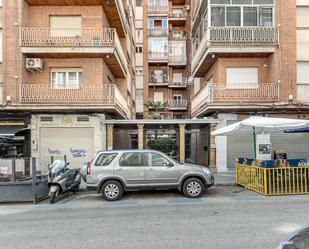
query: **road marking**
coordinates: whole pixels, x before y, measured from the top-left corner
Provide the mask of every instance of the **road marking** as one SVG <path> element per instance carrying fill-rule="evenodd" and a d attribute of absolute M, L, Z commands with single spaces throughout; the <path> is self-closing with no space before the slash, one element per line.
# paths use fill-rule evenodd
<path fill-rule="evenodd" d="M 201 203 L 204 201 L 201 199 L 185 198 L 174 198 L 172 199 L 168 199 L 167 202 L 169 204 L 188 204 L 197 203 Z"/>

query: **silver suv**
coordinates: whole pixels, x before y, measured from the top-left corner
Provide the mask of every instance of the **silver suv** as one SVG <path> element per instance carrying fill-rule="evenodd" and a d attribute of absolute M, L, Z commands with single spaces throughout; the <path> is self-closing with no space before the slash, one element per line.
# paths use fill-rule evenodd
<path fill-rule="evenodd" d="M 87 184 L 87 189 L 96 189 L 98 193 L 102 193 L 103 198 L 109 201 L 117 200 L 121 198 L 124 191 L 152 189 L 177 189 L 183 192 L 187 197 L 194 198 L 200 197 L 205 189 L 214 185 L 214 178 L 209 169 L 201 166 L 190 164 L 180 164 L 161 152 L 150 150 L 115 150 L 113 151 L 104 151 L 96 153 L 91 161 L 83 166 L 83 177 Z"/>

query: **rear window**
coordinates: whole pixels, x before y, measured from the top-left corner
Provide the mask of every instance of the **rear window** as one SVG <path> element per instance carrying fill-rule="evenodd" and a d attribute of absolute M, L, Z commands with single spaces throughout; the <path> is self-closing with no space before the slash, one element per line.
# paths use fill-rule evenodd
<path fill-rule="evenodd" d="M 95 163 L 95 166 L 106 166 L 110 164 L 114 159 L 117 155 L 117 153 L 103 153 L 105 154 L 100 154 Z"/>

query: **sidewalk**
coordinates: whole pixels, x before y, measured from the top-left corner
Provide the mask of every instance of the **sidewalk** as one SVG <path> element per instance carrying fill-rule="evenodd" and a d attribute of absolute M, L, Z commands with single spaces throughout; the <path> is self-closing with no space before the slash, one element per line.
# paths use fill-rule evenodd
<path fill-rule="evenodd" d="M 235 171 L 228 171 L 226 172 L 220 173 L 216 173 L 214 174 L 215 180 L 215 185 L 218 186 L 234 186 L 236 185 L 236 181 L 235 177 L 236 173 Z"/>

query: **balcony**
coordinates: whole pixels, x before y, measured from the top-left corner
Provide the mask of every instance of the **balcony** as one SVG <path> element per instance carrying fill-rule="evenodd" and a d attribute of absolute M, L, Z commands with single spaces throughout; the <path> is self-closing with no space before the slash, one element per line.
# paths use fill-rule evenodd
<path fill-rule="evenodd" d="M 169 87 L 172 88 L 186 88 L 187 86 L 188 81 L 187 77 L 182 77 L 184 78 L 174 78 L 170 79 L 169 83 Z"/>
<path fill-rule="evenodd" d="M 168 5 L 163 5 L 159 6 L 155 5 L 148 5 L 148 15 L 168 15 L 168 11 L 169 9 Z"/>
<path fill-rule="evenodd" d="M 105 14 L 112 28 L 116 29 L 120 37 L 123 38 L 127 32 L 128 28 L 128 23 L 125 11 L 122 0 L 105 1 L 99 0 L 82 0 L 84 1 L 78 0 L 24 0 L 31 6 L 101 6 L 104 8 Z"/>
<path fill-rule="evenodd" d="M 251 108 L 255 110 L 258 108 L 267 108 L 271 107 L 273 103 L 279 102 L 279 83 L 259 83 L 257 86 L 250 84 L 247 85 L 243 84 L 229 84 L 229 86 L 222 84 L 207 84 L 198 94 L 193 97 L 191 111 L 193 116 L 198 116 L 208 111 L 220 109 L 242 109 L 244 108 L 249 109 Z"/>
<path fill-rule="evenodd" d="M 183 8 L 179 9 L 180 8 L 173 8 L 169 13 L 169 22 L 173 24 L 173 26 L 184 26 L 186 22 L 187 17 L 187 13 Z"/>
<path fill-rule="evenodd" d="M 169 55 L 169 65 L 174 66 L 186 66 L 187 62 L 187 59 L 186 54 L 179 55 L 175 55 L 171 54 L 173 55 Z"/>
<path fill-rule="evenodd" d="M 177 110 L 175 111 L 179 110 L 186 111 L 188 106 L 188 103 L 186 99 L 183 99 L 179 100 L 170 100 L 168 104 L 169 104 L 169 110 Z"/>
<path fill-rule="evenodd" d="M 19 92 L 19 102 L 25 106 L 29 106 L 33 109 L 37 108 L 42 111 L 46 106 L 46 110 L 56 109 L 59 110 L 69 110 L 82 108 L 84 110 L 104 110 L 108 112 L 115 112 L 124 117 L 126 117 L 130 112 L 125 98 L 115 84 L 108 84 L 86 85 L 81 86 L 79 89 L 54 89 L 48 84 L 21 84 Z"/>
<path fill-rule="evenodd" d="M 169 85 L 168 80 L 168 78 L 166 74 L 164 75 L 163 76 L 163 77 L 150 76 L 149 78 L 148 85 L 151 86 L 158 87 L 167 86 Z"/>
<path fill-rule="evenodd" d="M 187 40 L 187 35 L 185 31 L 171 31 L 169 34 L 169 40 L 176 41 L 183 41 Z"/>
<path fill-rule="evenodd" d="M 41 57 L 53 57 L 58 58 L 69 57 L 102 57 L 116 78 L 125 78 L 128 67 L 127 60 L 119 39 L 116 29 L 112 28 L 96 29 L 56 29 L 32 27 L 21 28 L 20 40 L 21 52 L 27 55 L 31 56 L 35 55 Z"/>
<path fill-rule="evenodd" d="M 148 36 L 153 37 L 167 37 L 168 35 L 168 30 L 166 29 L 159 28 L 161 29 L 148 29 Z"/>
<path fill-rule="evenodd" d="M 148 55 L 148 62 L 161 63 L 167 63 L 169 58 L 168 55 L 168 53 L 152 51 L 149 50 Z"/>
<path fill-rule="evenodd" d="M 277 28 L 261 27 L 209 27 L 206 31 L 204 36 L 201 42 L 193 42 L 192 72 L 194 77 L 203 77 L 212 65 L 214 61 L 211 57 L 216 54 L 219 57 L 240 57 L 266 57 L 275 52 L 275 46 L 279 44 L 279 33 Z"/>

